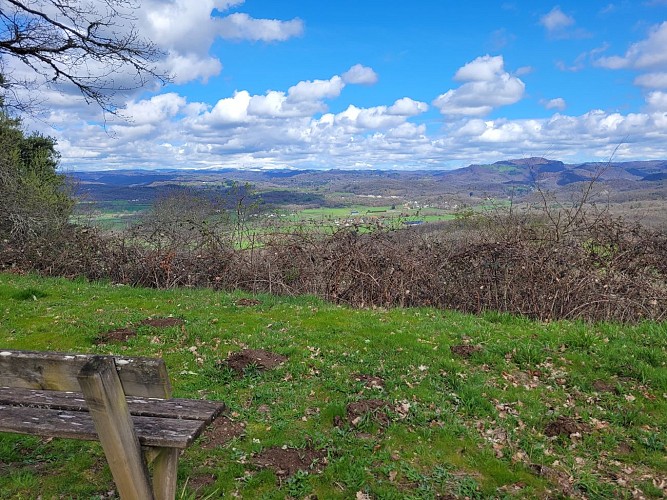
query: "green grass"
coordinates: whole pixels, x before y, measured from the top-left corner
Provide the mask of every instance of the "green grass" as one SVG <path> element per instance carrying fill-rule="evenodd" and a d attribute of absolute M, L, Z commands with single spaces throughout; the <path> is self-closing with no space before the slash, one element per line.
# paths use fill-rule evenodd
<path fill-rule="evenodd" d="M 493 312 L 477 316 L 429 309 L 355 310 L 326 303 L 311 297 L 289 298 L 260 295 L 260 304 L 246 308 L 235 304 L 244 294 L 185 289 L 160 291 L 81 281 L 0 274 L 0 348 L 162 356 L 167 363 L 177 397 L 198 397 L 226 401 L 231 419 L 245 423 L 245 433 L 226 444 L 207 451 L 196 444 L 184 453 L 179 470 L 179 489 L 185 497 L 300 498 L 310 495 L 328 499 L 356 498 L 358 491 L 382 499 L 431 498 L 447 494 L 464 498 L 533 498 L 579 496 L 591 498 L 630 498 L 635 490 L 650 498 L 662 498 L 667 472 L 667 324 L 647 323 L 631 326 L 559 322 L 544 324 Z M 58 439 L 49 440 L 0 433 L 0 498 L 99 498 L 114 487 L 99 444 Z M 320 473 L 301 473 L 281 482 L 272 471 L 252 466 L 253 455 L 273 446 L 327 450 L 327 464 Z M 229 354 L 246 347 L 270 350 L 288 357 L 286 364 L 267 372 L 249 370 L 239 378 L 217 364 Z M 367 415 L 356 425 L 334 426 L 334 417 L 345 419 L 347 405 L 365 398 L 387 401 L 389 422 L 385 427 Z M 588 428 L 579 435 L 546 437 L 544 427 L 558 416 L 571 417 Z M 95 345 L 95 338 L 103 331 L 133 325 L 139 334 L 124 344 Z M 136 325 L 147 316 L 183 317 L 186 325 L 161 329 Z M 386 382 L 383 389 L 367 389 L 353 377 L 360 373 L 379 376 Z M 482 347 L 467 359 L 451 354 L 450 347 L 461 343 Z M 195 492 L 196 479 L 210 473 L 218 479 Z M 614 385 L 614 391 L 597 391 L 594 385 L 602 380 Z"/>
<path fill-rule="evenodd" d="M 419 220 L 425 223 L 439 222 L 456 218 L 449 211 L 437 208 L 408 209 L 398 204 L 377 207 L 362 205 L 353 205 L 342 207 L 325 207 L 290 210 L 279 208 L 264 211 L 251 217 L 246 223 L 252 237 L 261 239 L 267 233 L 303 231 L 330 232 L 342 227 L 357 224 L 371 228 L 377 221 L 387 227 L 403 227 L 403 222 Z M 142 216 L 151 206 L 150 204 L 124 200 L 80 204 L 78 212 L 72 217 L 72 222 L 91 226 L 110 231 L 119 231 L 139 222 Z M 247 238 L 240 246 L 245 247 L 251 245 Z"/>
<path fill-rule="evenodd" d="M 299 221 L 315 220 L 316 221 L 335 219 L 347 220 L 364 218 L 369 216 L 381 218 L 403 218 L 409 220 L 416 218 L 430 217 L 434 220 L 441 220 L 451 218 L 451 214 L 444 210 L 436 208 L 425 208 L 419 209 L 403 207 L 401 203 L 395 205 L 377 206 L 353 205 L 335 208 L 325 207 L 305 209 L 293 212 L 292 219 Z"/>
<path fill-rule="evenodd" d="M 303 231 L 331 232 L 344 227 L 357 226 L 361 232 L 371 231 L 378 224 L 386 228 L 403 228 L 405 223 L 417 221 L 424 223 L 431 223 L 454 219 L 455 215 L 445 210 L 436 208 L 408 209 L 397 203 L 397 205 L 377 206 L 353 205 L 342 207 L 327 207 L 311 208 L 294 211 L 277 211 L 273 213 L 260 214 L 260 217 L 265 219 L 270 218 L 274 225 L 273 230 L 277 229 L 284 232 Z"/>
<path fill-rule="evenodd" d="M 126 228 L 139 220 L 142 214 L 146 212 L 151 206 L 151 203 L 128 201 L 130 200 L 114 200 L 116 201 L 95 202 L 91 203 L 87 202 L 81 202 L 71 219 L 75 223 L 97 227 L 106 230 L 120 230 Z"/>

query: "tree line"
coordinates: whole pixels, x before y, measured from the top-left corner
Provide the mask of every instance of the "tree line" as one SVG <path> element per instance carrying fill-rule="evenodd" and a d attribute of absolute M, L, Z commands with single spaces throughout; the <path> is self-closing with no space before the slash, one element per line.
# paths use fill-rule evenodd
<path fill-rule="evenodd" d="M 119 108 L 117 98 L 153 82 L 166 83 L 171 77 L 160 70 L 157 63 L 163 54 L 153 42 L 143 37 L 138 30 L 134 13 L 140 5 L 136 0 L 102 0 L 94 2 L 79 0 L 0 0 L 0 238 L 9 242 L 47 236 L 67 223 L 74 203 L 64 175 L 58 173 L 59 157 L 55 140 L 44 135 L 25 131 L 21 123 L 21 115 L 40 113 L 44 106 L 39 97 L 43 89 L 79 94 L 89 104 L 95 105 L 104 113 L 116 114 Z"/>
<path fill-rule="evenodd" d="M 57 172 L 59 157 L 54 139 L 37 133 L 27 133 L 22 129 L 20 120 L 9 116 L 5 110 L 0 109 L 0 237 L 5 240 L 20 241 L 48 234 L 59 229 L 68 221 L 74 203 L 65 176 Z"/>

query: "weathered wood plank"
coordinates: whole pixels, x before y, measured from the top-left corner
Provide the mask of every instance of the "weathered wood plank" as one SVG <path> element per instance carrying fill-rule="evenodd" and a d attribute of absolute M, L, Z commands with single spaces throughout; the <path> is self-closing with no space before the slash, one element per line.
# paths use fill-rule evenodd
<path fill-rule="evenodd" d="M 68 411 L 39 408 L 30 408 L 0 405 L 0 432 L 11 432 L 49 437 L 56 437 L 95 441 L 99 440 L 91 417 L 88 412 Z M 206 426 L 206 422 L 198 420 L 174 419 L 166 418 L 133 416 L 132 420 L 140 443 L 145 446 L 160 447 L 170 447 L 185 449 L 198 437 Z"/>
<path fill-rule="evenodd" d="M 161 448 L 154 461 L 153 478 L 153 493 L 156 500 L 172 500 L 176 497 L 177 477 L 177 473 L 179 454 L 179 450 L 172 448 Z"/>
<path fill-rule="evenodd" d="M 82 367 L 77 377 L 89 409 L 96 430 L 121 498 L 153 500 L 153 491 L 148 470 L 127 404 L 113 358 L 100 356 L 95 356 Z"/>
<path fill-rule="evenodd" d="M 0 354 L 0 386 L 80 392 L 77 376 L 81 369 L 94 356 L 86 354 L 69 354 L 50 352 L 3 350 Z M 161 359 L 113 356 L 125 394 L 129 396 L 167 398 L 171 397 L 171 386 L 164 361 Z"/>
<path fill-rule="evenodd" d="M 171 399 L 171 386 L 164 361 L 158 359 L 6 350 L 0 352 L 0 431 L 24 434 L 100 441 L 122 499 L 175 499 L 179 450 L 188 447 L 210 422 L 226 409 L 224 403 L 199 400 Z M 146 459 L 153 460 L 154 481 L 150 479 Z"/>
<path fill-rule="evenodd" d="M 226 407 L 224 403 L 204 400 L 143 398 L 137 397 L 127 397 L 126 399 L 130 412 L 134 416 L 162 417 L 166 418 L 200 420 L 206 423 L 210 422 L 224 411 Z M 30 407 L 49 408 L 58 410 L 87 411 L 87 406 L 83 394 L 79 392 L 65 392 L 17 388 L 0 387 L 0 405 L 14 405 Z"/>

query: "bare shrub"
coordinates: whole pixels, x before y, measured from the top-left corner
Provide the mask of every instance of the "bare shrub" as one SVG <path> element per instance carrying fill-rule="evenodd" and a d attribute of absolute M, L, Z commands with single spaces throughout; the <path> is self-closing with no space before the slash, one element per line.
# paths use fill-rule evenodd
<path fill-rule="evenodd" d="M 124 284 L 165 288 L 177 286 L 211 287 L 227 290 L 236 289 L 294 295 L 311 294 L 356 307 L 429 306 L 470 312 L 503 311 L 545 321 L 563 319 L 630 321 L 667 319 L 667 235 L 611 217 L 603 210 L 576 211 L 576 221 L 555 224 L 545 212 L 508 210 L 463 217 L 432 232 L 412 229 L 348 228 L 326 234 L 305 226 L 289 234 L 278 231 L 254 234 L 251 243 L 241 248 L 229 244 L 229 235 L 213 236 L 199 226 L 189 227 L 185 244 L 174 244 L 174 240 L 141 239 L 137 233 L 109 236 L 90 229 L 69 227 L 56 238 L 19 246 L 5 242 L 0 249 L 0 265 L 52 275 L 105 279 Z"/>
<path fill-rule="evenodd" d="M 544 320 L 581 318 L 591 320 L 635 320 L 640 318 L 663 319 L 667 308 L 666 276 L 664 271 L 665 237 L 638 227 L 627 226 L 622 220 L 597 217 L 594 226 L 585 219 L 566 239 L 551 226 L 510 220 L 499 230 L 489 233 L 484 241 L 465 246 L 442 260 L 444 264 L 443 275 L 455 281 L 450 299 L 457 303 L 456 309 L 472 312 L 487 310 L 505 311 Z"/>

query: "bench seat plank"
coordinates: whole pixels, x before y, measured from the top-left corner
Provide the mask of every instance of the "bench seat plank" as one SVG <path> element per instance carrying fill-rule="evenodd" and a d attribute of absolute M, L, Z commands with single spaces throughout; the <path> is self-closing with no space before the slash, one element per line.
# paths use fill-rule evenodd
<path fill-rule="evenodd" d="M 80 387 L 77 377 L 80 371 L 95 355 L 89 354 L 68 354 L 51 352 L 0 350 L 0 385 L 5 386 L 64 391 L 79 391 Z M 171 396 L 171 386 L 164 361 L 162 359 L 114 356 L 116 366 L 125 394 L 146 397 L 167 398 Z"/>
<path fill-rule="evenodd" d="M 142 398 L 130 396 L 126 398 L 130 412 L 133 416 L 162 417 L 166 418 L 198 420 L 209 423 L 226 409 L 224 403 L 204 400 Z M 83 394 L 76 392 L 63 392 L 20 388 L 0 387 L 0 405 L 12 405 L 75 411 L 87 411 L 87 406 Z"/>
<path fill-rule="evenodd" d="M 163 359 L 103 355 L 4 350 L 0 350 L 0 433 L 15 433 L 47 437 L 97 441 L 101 444 L 121 498 L 173 500 L 176 495 L 179 450 L 187 448 L 226 407 L 222 402 L 185 399 L 171 399 L 171 385 Z M 147 467 L 152 462 L 152 475 Z"/>
<path fill-rule="evenodd" d="M 82 440 L 99 440 L 95 428 L 92 418 L 88 412 L 0 405 L 0 432 L 8 432 L 53 437 L 70 438 Z M 137 416 L 132 416 L 134 427 L 140 443 L 145 446 L 168 447 L 183 449 L 190 445 L 200 434 L 207 425 L 207 421 L 183 419 Z"/>

